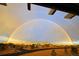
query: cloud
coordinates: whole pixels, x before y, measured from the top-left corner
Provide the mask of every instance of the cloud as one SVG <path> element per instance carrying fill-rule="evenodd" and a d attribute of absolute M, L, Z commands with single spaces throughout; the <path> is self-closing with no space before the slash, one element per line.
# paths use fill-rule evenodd
<path fill-rule="evenodd" d="M 6 33 L 10 34 L 11 33 L 20 25 L 20 21 L 17 21 L 15 17 L 11 15 L 7 12 L 4 12 L 0 13 L 0 35 Z"/>

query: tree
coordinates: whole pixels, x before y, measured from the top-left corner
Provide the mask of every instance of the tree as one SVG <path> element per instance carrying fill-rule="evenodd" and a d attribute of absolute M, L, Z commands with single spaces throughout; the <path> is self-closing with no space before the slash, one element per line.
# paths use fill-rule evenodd
<path fill-rule="evenodd" d="M 73 56 L 77 56 L 78 52 L 77 53 L 77 48 L 72 46 L 71 49 L 71 51 Z"/>
<path fill-rule="evenodd" d="M 35 48 L 35 44 L 32 44 L 31 47 L 31 49 L 34 49 Z"/>
<path fill-rule="evenodd" d="M 0 50 L 4 50 L 4 45 L 6 44 L 0 43 Z"/>
<path fill-rule="evenodd" d="M 53 56 L 57 56 L 56 55 L 55 49 L 52 49 L 51 55 Z"/>

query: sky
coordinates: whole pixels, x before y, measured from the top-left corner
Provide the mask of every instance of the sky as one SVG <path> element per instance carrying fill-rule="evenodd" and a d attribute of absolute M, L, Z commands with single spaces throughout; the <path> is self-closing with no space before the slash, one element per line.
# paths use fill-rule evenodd
<path fill-rule="evenodd" d="M 8 37 L 6 36 L 10 37 L 10 36 L 15 30 L 16 29 L 23 24 L 29 21 L 33 20 L 37 20 L 41 19 L 48 20 L 52 22 L 57 24 L 59 26 L 63 28 L 64 30 L 68 35 L 73 42 L 78 43 L 79 43 L 78 40 L 79 42 L 79 29 L 78 31 L 79 25 L 79 16 L 75 16 L 74 18 L 70 19 L 64 19 L 64 16 L 68 13 L 62 12 L 57 10 L 55 14 L 53 15 L 48 15 L 48 13 L 50 9 L 48 8 L 35 5 L 32 4 L 32 6 L 31 11 L 29 11 L 27 10 L 27 6 L 26 5 L 28 4 L 23 3 L 25 4 L 21 3 L 17 4 L 18 3 L 13 4 L 15 3 L 11 4 L 11 3 L 7 5 L 9 6 L 4 6 L 0 5 L 0 17 L 1 15 L 0 20 L 0 29 L 1 27 L 0 31 L 0 35 L 3 36 L 4 36 Z M 42 36 L 39 35 L 35 37 L 39 38 Z M 39 24 L 37 24 L 38 26 L 34 27 L 37 28 L 38 27 L 39 28 Z M 44 28 L 41 30 L 45 31 L 45 29 Z M 39 33 L 39 31 L 37 32 L 33 31 L 36 33 Z M 45 26 L 42 22 L 43 26 L 44 27 Z M 41 24 L 40 26 L 42 26 Z M 31 31 L 30 33 L 32 33 Z M 54 35 L 53 33 L 52 35 Z M 32 25 L 31 26 L 32 28 Z"/>
<path fill-rule="evenodd" d="M 60 43 L 65 44 L 73 44 L 69 42 L 72 42 L 70 38 L 63 28 L 58 25 L 55 23 L 49 20 L 43 19 L 37 19 L 39 20 L 35 19 L 37 20 L 31 20 L 25 23 L 16 29 L 13 33 L 10 38 L 11 38 L 9 41 L 10 42 L 14 41 L 11 39 L 14 38 L 12 39 L 22 40 L 29 41 L 33 43 L 39 43 L 41 42 L 44 43 L 42 42 L 46 43 L 44 42 L 48 43 L 59 44 L 57 43 L 62 44 Z"/>

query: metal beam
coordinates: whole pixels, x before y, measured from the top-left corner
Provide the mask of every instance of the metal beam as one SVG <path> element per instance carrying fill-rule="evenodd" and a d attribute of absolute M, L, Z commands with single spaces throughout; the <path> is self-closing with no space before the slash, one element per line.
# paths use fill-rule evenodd
<path fill-rule="evenodd" d="M 7 5 L 6 3 L 0 3 L 0 5 L 8 6 Z"/>
<path fill-rule="evenodd" d="M 71 19 L 77 15 L 75 14 L 70 13 L 68 14 L 63 18 L 67 19 Z"/>
<path fill-rule="evenodd" d="M 31 10 L 31 3 L 27 3 L 27 6 L 28 10 Z"/>
<path fill-rule="evenodd" d="M 48 14 L 51 15 L 53 15 L 56 11 L 56 9 L 51 9 Z"/>
<path fill-rule="evenodd" d="M 69 13 L 73 13 L 77 15 L 79 15 L 79 4 L 71 3 L 31 3 L 33 4 L 45 7 L 49 8 L 56 7 L 57 10 Z"/>

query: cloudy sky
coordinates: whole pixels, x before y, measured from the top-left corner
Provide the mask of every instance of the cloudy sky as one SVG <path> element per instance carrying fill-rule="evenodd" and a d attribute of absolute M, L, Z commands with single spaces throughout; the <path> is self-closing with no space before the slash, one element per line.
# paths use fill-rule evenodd
<path fill-rule="evenodd" d="M 61 32 L 64 30 L 65 33 L 66 31 L 67 34 L 67 37 L 68 35 L 70 39 L 74 42 L 78 43 L 79 39 L 79 28 L 78 30 L 79 26 L 79 16 L 76 16 L 72 19 L 64 19 L 64 16 L 68 13 L 62 12 L 57 10 L 55 14 L 53 15 L 48 15 L 48 13 L 50 9 L 48 8 L 43 7 L 35 5 L 32 5 L 32 7 L 31 11 L 28 11 L 27 8 L 26 4 L 8 4 L 8 6 L 4 6 L 0 5 L 0 34 L 1 36 L 5 36 L 9 37 L 11 36 L 13 32 L 15 32 L 15 31 L 18 27 L 27 22 L 34 20 L 39 20 L 39 19 L 51 21 L 51 22 L 55 23 L 54 25 L 52 24 L 49 24 L 49 21 L 48 23 L 49 28 L 50 26 L 51 25 L 52 26 L 52 30 L 50 31 L 54 30 L 53 31 L 55 30 L 54 27 L 57 27 L 58 26 L 63 29 L 63 30 L 58 31 Z M 23 31 L 16 30 L 20 32 L 22 32 L 19 34 L 22 34 L 24 32 L 28 33 L 27 32 L 29 31 L 24 31 L 24 29 L 28 30 L 29 29 L 30 36 L 33 40 L 33 42 L 36 37 L 36 39 L 38 38 L 39 40 L 44 39 L 47 37 L 45 36 L 43 36 L 45 32 L 42 33 L 41 30 L 44 31 L 46 30 L 47 31 L 49 30 L 47 29 L 48 27 L 46 27 L 46 25 L 45 21 L 36 21 L 36 25 L 32 26 L 34 25 L 32 25 L 31 24 L 29 28 L 29 24 L 28 27 L 24 27 L 26 26 L 22 27 L 25 28 L 21 30 Z M 53 32 L 50 36 L 52 35 L 53 37 L 52 39 L 59 39 L 59 38 L 54 37 L 55 34 L 58 34 L 57 31 L 54 31 L 57 33 L 53 34 Z M 61 41 L 61 39 L 63 39 L 64 39 L 65 42 L 65 39 L 63 38 L 61 37 L 60 35 L 60 40 L 57 41 Z M 33 39 L 31 34 L 34 34 L 35 36 Z M 42 26 L 41 28 L 43 29 L 39 30 L 39 26 L 40 26 Z M 35 29 L 30 30 L 30 28 L 34 28 Z M 63 34 L 65 37 L 66 35 L 64 32 Z M 40 22 L 44 22 L 45 23 L 42 23 Z M 56 24 L 58 25 L 56 26 L 55 24 Z M 37 32 L 35 31 L 36 29 L 37 31 Z M 14 35 L 13 35 L 14 37 L 16 36 Z M 49 35 L 47 36 L 48 38 L 49 36 Z M 43 28 L 44 27 L 45 27 L 47 28 Z M 40 23 L 42 24 L 40 25 L 40 24 Z M 15 33 L 13 33 L 15 34 L 17 33 Z M 34 23 L 35 25 L 35 22 Z M 25 38 L 26 40 L 26 37 Z"/>

